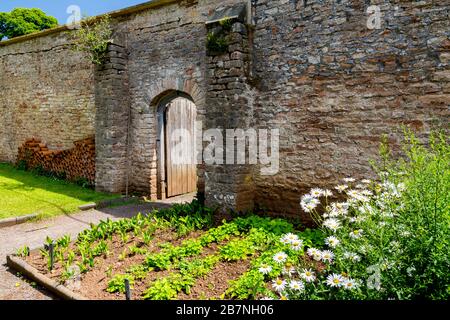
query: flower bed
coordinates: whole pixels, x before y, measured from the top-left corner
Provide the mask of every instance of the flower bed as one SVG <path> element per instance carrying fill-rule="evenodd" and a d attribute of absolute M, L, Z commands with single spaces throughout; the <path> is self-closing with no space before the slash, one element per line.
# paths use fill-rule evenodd
<path fill-rule="evenodd" d="M 274 219 L 251 216 L 243 218 L 237 218 L 230 222 L 223 221 L 220 225 L 213 227 L 211 212 L 194 202 L 189 205 L 177 205 L 172 208 L 117 221 L 104 221 L 79 234 L 74 242 L 67 236 L 57 239 L 47 239 L 44 249 L 30 253 L 26 247 L 19 250 L 18 254 L 30 265 L 49 278 L 62 284 L 74 292 L 89 299 L 125 299 L 127 281 L 131 289 L 132 299 L 164 300 L 169 299 L 214 299 L 241 298 L 256 299 L 266 292 L 258 288 L 243 295 L 241 291 L 248 291 L 248 278 L 258 264 L 266 258 L 275 254 L 279 247 L 277 239 L 284 233 L 294 231 L 294 225 L 282 219 Z M 304 242 L 299 242 L 297 247 L 286 254 L 290 261 L 296 262 L 303 257 L 303 243 L 312 245 L 309 236 L 318 232 L 310 231 L 297 235 L 304 235 Z M 259 277 L 259 284 L 264 284 L 264 277 Z M 49 247 L 54 248 L 51 255 Z"/>

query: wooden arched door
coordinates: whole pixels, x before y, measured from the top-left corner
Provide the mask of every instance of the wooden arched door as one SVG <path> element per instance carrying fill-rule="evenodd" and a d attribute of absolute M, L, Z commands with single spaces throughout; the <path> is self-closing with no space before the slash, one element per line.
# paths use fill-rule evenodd
<path fill-rule="evenodd" d="M 165 169 L 166 191 L 166 197 L 172 197 L 197 191 L 197 171 L 195 147 L 195 136 L 194 132 L 195 128 L 196 110 L 195 104 L 191 101 L 183 97 L 179 97 L 172 100 L 167 104 L 164 117 L 165 155 Z"/>

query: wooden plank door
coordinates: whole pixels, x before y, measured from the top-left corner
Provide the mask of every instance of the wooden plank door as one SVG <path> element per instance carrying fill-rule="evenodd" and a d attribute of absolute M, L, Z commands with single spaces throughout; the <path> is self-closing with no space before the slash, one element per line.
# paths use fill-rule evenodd
<path fill-rule="evenodd" d="M 176 98 L 170 102 L 166 110 L 166 120 L 165 118 L 166 130 L 166 165 L 167 197 L 171 197 L 196 191 L 197 187 L 197 169 L 195 155 L 194 123 L 196 118 L 196 105 L 186 98 Z"/>

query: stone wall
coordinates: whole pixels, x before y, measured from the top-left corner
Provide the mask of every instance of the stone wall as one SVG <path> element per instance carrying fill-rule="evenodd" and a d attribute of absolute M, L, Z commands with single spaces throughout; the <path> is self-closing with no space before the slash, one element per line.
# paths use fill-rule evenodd
<path fill-rule="evenodd" d="M 404 124 L 423 136 L 434 127 L 448 128 L 450 100 L 450 22 L 449 18 L 450 2 L 443 0 L 413 1 L 320 1 L 258 0 L 254 10 L 256 23 L 254 34 L 254 71 L 258 90 L 254 112 L 260 126 L 280 127 L 280 173 L 274 176 L 256 176 L 257 191 L 255 202 L 263 208 L 280 213 L 296 214 L 300 212 L 299 196 L 313 186 L 329 187 L 346 176 L 362 178 L 372 175 L 368 160 L 377 157 L 381 134 L 388 134 L 391 144 L 397 149 L 401 136 L 399 131 Z M 368 15 L 365 10 L 371 4 L 378 4 L 381 9 L 382 19 L 381 29 L 371 30 L 367 28 Z"/>
<path fill-rule="evenodd" d="M 46 36 L 6 45 L 0 44 L 0 161 L 15 162 L 18 148 L 27 139 L 34 137 L 47 144 L 50 149 L 67 149 L 72 147 L 74 141 L 82 139 L 94 134 L 95 105 L 94 100 L 94 82 L 92 65 L 79 54 L 70 50 L 67 45 L 70 41 L 64 31 Z"/>
<path fill-rule="evenodd" d="M 258 166 L 199 165 L 199 190 L 206 190 L 207 204 L 240 210 L 259 208 L 278 214 L 299 215 L 299 196 L 313 186 L 330 187 L 346 175 L 360 178 L 372 176 L 368 160 L 376 157 L 381 135 L 386 133 L 395 149 L 399 146 L 401 125 L 407 125 L 423 137 L 434 127 L 448 128 L 450 92 L 449 2 L 442 0 L 413 1 L 313 0 L 230 0 L 222 1 L 200 0 L 161 0 L 142 5 L 139 9 L 118 11 L 113 15 L 114 43 L 110 48 L 110 60 L 104 68 L 94 69 L 87 60 L 67 49 L 68 38 L 65 32 L 56 32 L 5 45 L 0 45 L 0 160 L 13 161 L 18 147 L 25 139 L 35 136 L 55 148 L 69 147 L 72 142 L 94 133 L 95 125 L 97 160 L 97 187 L 101 190 L 116 192 L 135 192 L 156 198 L 158 193 L 158 106 L 163 99 L 181 92 L 191 98 L 197 106 L 199 120 L 204 121 L 204 128 L 237 129 L 280 129 L 280 171 L 272 176 L 262 176 Z M 205 25 L 217 13 L 240 4 L 251 4 L 252 25 L 246 24 L 245 13 L 234 22 L 227 52 L 217 55 L 207 53 L 206 44 L 211 25 Z M 382 13 L 381 28 L 372 30 L 367 27 L 367 6 L 378 4 Z"/>
<path fill-rule="evenodd" d="M 130 141 L 130 170 L 129 174 L 130 190 L 149 195 L 155 200 L 157 193 L 157 130 L 158 126 L 157 115 L 158 104 L 162 99 L 175 92 L 180 91 L 189 95 L 197 106 L 197 120 L 205 120 L 206 64 L 206 37 L 207 31 L 205 25 L 209 13 L 220 7 L 242 2 L 238 0 L 216 1 L 199 0 L 201 1 L 183 1 L 140 12 L 119 18 L 116 27 L 118 33 L 126 36 L 127 49 L 129 53 L 128 62 L 129 85 L 131 114 Z M 203 169 L 199 165 L 199 188 L 204 188 Z"/>

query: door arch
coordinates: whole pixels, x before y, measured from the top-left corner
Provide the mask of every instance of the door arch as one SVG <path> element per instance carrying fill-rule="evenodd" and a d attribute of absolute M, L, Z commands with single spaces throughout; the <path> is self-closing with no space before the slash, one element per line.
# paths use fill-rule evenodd
<path fill-rule="evenodd" d="M 158 134 L 157 138 L 158 160 L 158 198 L 163 199 L 172 197 L 197 191 L 197 168 L 195 146 L 195 122 L 197 114 L 197 107 L 189 96 L 181 92 L 175 92 L 161 99 L 158 109 Z"/>

